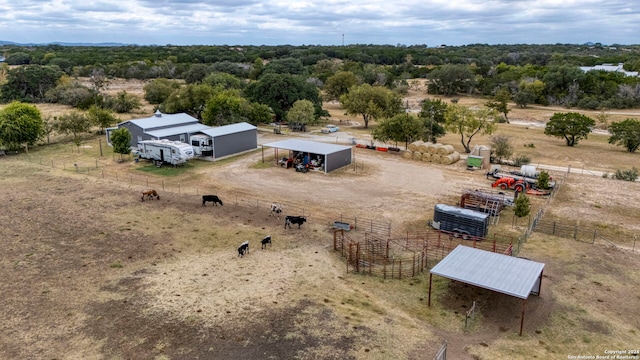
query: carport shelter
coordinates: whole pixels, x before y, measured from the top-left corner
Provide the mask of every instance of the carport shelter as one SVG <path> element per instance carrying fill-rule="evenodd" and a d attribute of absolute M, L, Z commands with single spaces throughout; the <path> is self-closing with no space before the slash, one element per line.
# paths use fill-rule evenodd
<path fill-rule="evenodd" d="M 295 154 L 302 153 L 313 158 L 321 157 L 323 166 L 324 172 L 327 173 L 348 165 L 352 163 L 352 147 L 297 139 L 290 139 L 264 144 L 263 146 L 274 148 L 276 149 L 276 161 L 278 158 L 277 149 L 282 149 L 291 151 Z"/>
<path fill-rule="evenodd" d="M 543 270 L 545 264 L 532 261 L 527 259 L 519 258 L 469 247 L 463 245 L 459 245 L 436 265 L 430 271 L 428 306 L 431 302 L 431 291 L 433 274 L 475 286 L 523 299 L 520 330 L 521 337 L 523 326 L 526 301 L 530 294 L 539 295 L 540 293 Z"/>

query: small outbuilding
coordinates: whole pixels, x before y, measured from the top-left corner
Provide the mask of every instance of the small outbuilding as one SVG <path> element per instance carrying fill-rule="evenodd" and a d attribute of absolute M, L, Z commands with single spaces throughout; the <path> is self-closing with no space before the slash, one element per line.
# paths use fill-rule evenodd
<path fill-rule="evenodd" d="M 324 172 L 327 173 L 351 164 L 352 162 L 352 147 L 341 145 L 324 143 L 312 141 L 295 139 L 289 139 L 270 143 L 263 144 L 263 146 L 274 148 L 276 153 L 275 158 L 279 160 L 278 151 L 280 149 L 289 151 L 288 158 L 295 158 L 301 155 L 306 162 L 315 161 L 321 164 Z"/>
<path fill-rule="evenodd" d="M 520 329 L 520 335 L 522 335 L 526 302 L 530 294 L 539 295 L 540 293 L 544 264 L 526 259 L 514 257 L 462 245 L 458 246 L 430 270 L 428 305 L 430 307 L 431 301 L 432 275 L 437 275 L 471 285 L 523 299 Z"/>

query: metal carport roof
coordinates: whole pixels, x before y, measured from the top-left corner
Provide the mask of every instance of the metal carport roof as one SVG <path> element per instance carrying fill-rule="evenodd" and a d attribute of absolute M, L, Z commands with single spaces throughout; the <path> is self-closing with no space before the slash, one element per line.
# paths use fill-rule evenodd
<path fill-rule="evenodd" d="M 282 149 L 289 150 L 312 153 L 314 154 L 325 155 L 331 154 L 336 152 L 352 148 L 347 146 L 332 144 L 296 139 L 288 139 L 275 142 L 263 144 L 263 146 Z"/>
<path fill-rule="evenodd" d="M 433 274 L 479 287 L 513 296 L 526 301 L 536 285 L 541 286 L 541 281 L 544 264 L 529 260 L 491 252 L 462 245 L 458 246 L 429 271 L 432 277 Z M 429 299 L 430 304 L 431 286 L 431 278 L 430 278 Z M 524 302 L 523 303 L 522 319 L 524 319 Z M 522 333 L 522 322 L 520 333 Z"/>
<path fill-rule="evenodd" d="M 159 138 L 162 138 L 175 135 L 188 133 L 193 134 L 193 133 L 202 132 L 210 128 L 211 127 L 198 123 L 192 124 L 160 129 L 158 130 L 146 131 L 146 134 Z"/>

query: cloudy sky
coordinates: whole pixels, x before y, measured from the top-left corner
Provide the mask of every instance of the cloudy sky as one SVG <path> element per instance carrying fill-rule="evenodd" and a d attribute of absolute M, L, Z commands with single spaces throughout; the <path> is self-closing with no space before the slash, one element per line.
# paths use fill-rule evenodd
<path fill-rule="evenodd" d="M 115 42 L 131 44 L 222 45 L 336 45 L 347 44 L 462 45 L 478 43 L 497 44 L 541 44 L 598 42 L 604 44 L 640 44 L 640 7 L 637 0 L 347 0 L 304 1 L 290 0 L 215 0 L 211 1 L 177 0 L 0 0 L 0 40 L 25 43 L 66 42 Z"/>

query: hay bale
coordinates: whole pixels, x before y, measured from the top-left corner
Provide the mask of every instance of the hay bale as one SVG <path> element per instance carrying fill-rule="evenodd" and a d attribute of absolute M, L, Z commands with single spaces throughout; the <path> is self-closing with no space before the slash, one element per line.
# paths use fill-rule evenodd
<path fill-rule="evenodd" d="M 441 163 L 441 156 L 438 154 L 431 154 L 431 162 L 437 163 Z"/>
<path fill-rule="evenodd" d="M 426 153 L 422 153 L 422 155 L 421 160 L 427 162 L 431 161 L 431 157 L 433 155 L 427 152 Z"/>
<path fill-rule="evenodd" d="M 413 151 L 409 150 L 402 150 L 401 152 L 401 156 L 405 159 L 411 159 L 413 154 Z"/>
<path fill-rule="evenodd" d="M 442 145 L 442 147 L 438 148 L 438 154 L 442 156 L 445 156 L 453 153 L 455 150 L 453 146 L 448 144 L 446 145 Z"/>
<path fill-rule="evenodd" d="M 418 148 L 421 145 L 425 143 L 422 141 L 416 141 L 414 142 L 413 142 L 408 145 L 408 149 L 414 152 L 417 151 L 419 151 Z"/>
<path fill-rule="evenodd" d="M 434 143 L 432 147 L 429 148 L 429 152 L 433 154 L 438 154 L 439 150 L 439 149 L 443 147 L 443 145 L 439 143 Z"/>
<path fill-rule="evenodd" d="M 422 156 L 422 155 L 423 154 L 418 151 L 414 151 L 412 155 L 412 159 L 417 160 L 421 160 Z"/>
<path fill-rule="evenodd" d="M 456 151 L 455 151 L 452 153 L 441 157 L 441 164 L 448 165 L 449 165 L 453 164 L 460 160 L 460 154 Z"/>
<path fill-rule="evenodd" d="M 429 152 L 429 147 L 433 145 L 431 142 L 423 142 L 423 143 L 418 145 L 418 151 L 419 151 L 424 154 Z"/>

